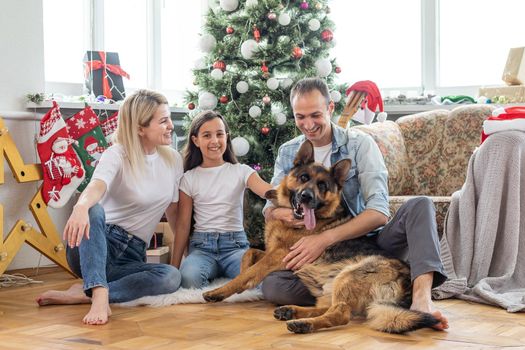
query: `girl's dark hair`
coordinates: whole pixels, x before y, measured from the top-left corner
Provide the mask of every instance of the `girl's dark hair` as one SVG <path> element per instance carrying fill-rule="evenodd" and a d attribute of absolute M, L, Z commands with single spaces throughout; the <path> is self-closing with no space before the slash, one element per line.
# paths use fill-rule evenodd
<path fill-rule="evenodd" d="M 183 159 L 184 171 L 190 170 L 198 166 L 202 163 L 203 159 L 200 149 L 196 146 L 192 140 L 192 136 L 197 136 L 202 125 L 207 122 L 216 118 L 221 119 L 224 125 L 227 138 L 226 145 L 226 149 L 223 155 L 224 161 L 234 164 L 239 163 L 233 151 L 230 135 L 230 131 L 227 123 L 224 117 L 215 111 L 202 111 L 192 119 L 189 130 L 186 143 L 182 152 Z"/>

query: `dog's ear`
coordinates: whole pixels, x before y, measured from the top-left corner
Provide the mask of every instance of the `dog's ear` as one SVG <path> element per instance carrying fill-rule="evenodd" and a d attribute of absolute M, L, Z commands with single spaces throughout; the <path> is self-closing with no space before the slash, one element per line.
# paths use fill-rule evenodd
<path fill-rule="evenodd" d="M 297 154 L 294 160 L 294 167 L 295 167 L 308 164 L 314 162 L 314 150 L 313 145 L 310 140 L 305 140 L 299 149 Z"/>
<path fill-rule="evenodd" d="M 268 190 L 265 194 L 264 197 L 268 200 L 272 201 L 277 199 L 277 191 L 274 189 L 270 189 L 272 190 Z"/>
<path fill-rule="evenodd" d="M 343 187 L 347 175 L 351 167 L 351 160 L 349 159 L 344 159 L 340 160 L 335 164 L 331 167 L 331 174 L 337 183 L 340 187 Z"/>

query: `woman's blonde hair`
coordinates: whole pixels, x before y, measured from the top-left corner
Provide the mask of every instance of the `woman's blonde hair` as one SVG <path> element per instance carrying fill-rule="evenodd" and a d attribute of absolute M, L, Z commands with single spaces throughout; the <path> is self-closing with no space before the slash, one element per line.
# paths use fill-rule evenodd
<path fill-rule="evenodd" d="M 142 146 L 139 134 L 139 127 L 148 127 L 155 113 L 161 104 L 168 104 L 167 100 L 162 94 L 149 90 L 141 89 L 126 98 L 119 110 L 118 124 L 116 133 L 114 137 L 114 141 L 122 146 L 127 157 L 134 175 L 138 175 L 144 171 L 145 167 L 145 153 Z M 169 164 L 173 165 L 175 162 L 175 157 L 169 146 L 157 146 L 157 151 L 162 158 Z"/>

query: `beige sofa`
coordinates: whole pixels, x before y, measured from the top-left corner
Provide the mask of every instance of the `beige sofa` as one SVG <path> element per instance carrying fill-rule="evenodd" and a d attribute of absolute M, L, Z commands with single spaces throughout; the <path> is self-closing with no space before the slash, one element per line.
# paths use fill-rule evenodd
<path fill-rule="evenodd" d="M 439 235 L 442 235 L 445 216 L 449 206 L 451 194 L 460 189 L 465 180 L 468 162 L 473 151 L 479 144 L 483 121 L 490 115 L 494 107 L 489 105 L 468 105 L 454 108 L 453 110 L 437 110 L 405 116 L 394 121 L 377 122 L 370 125 L 353 126 L 372 136 L 377 143 L 384 157 L 389 174 L 389 181 L 390 205 L 392 216 L 410 196 L 419 195 L 429 196 L 435 204 Z"/>

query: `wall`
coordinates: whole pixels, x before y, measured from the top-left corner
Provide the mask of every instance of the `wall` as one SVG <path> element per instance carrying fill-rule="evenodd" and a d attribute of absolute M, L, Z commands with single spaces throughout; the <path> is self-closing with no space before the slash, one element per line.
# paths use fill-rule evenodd
<path fill-rule="evenodd" d="M 35 136 L 38 129 L 38 116 L 33 113 L 27 113 L 25 109 L 25 97 L 26 93 L 44 92 L 44 70 L 43 19 L 42 0 L 18 0 L 14 1 L 0 0 L 0 115 L 4 117 L 6 124 L 26 164 L 38 162 L 35 144 Z M 28 208 L 28 204 L 36 192 L 38 183 L 19 184 L 15 181 L 7 164 L 4 159 L 5 182 L 0 188 L 0 203 L 4 208 L 4 223 L 3 227 L 4 239 L 18 218 L 22 218 L 36 227 L 36 224 Z M 44 258 L 40 260 L 40 254 L 25 243 L 8 269 L 16 269 L 41 265 L 50 264 L 50 261 Z M 51 215 L 59 231 L 63 229 L 65 219 L 71 207 L 70 203 L 66 208 L 51 211 Z"/>

